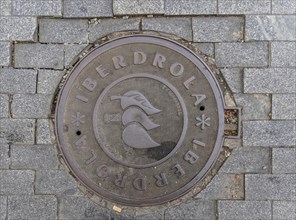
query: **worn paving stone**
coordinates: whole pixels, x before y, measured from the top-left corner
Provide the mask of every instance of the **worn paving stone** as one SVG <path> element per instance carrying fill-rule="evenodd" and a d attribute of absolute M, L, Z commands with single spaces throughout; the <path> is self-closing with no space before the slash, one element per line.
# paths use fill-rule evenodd
<path fill-rule="evenodd" d="M 16 40 L 23 41 L 36 41 L 36 35 L 37 23 L 36 18 L 30 17 L 0 17 L 0 41 L 12 41 Z"/>
<path fill-rule="evenodd" d="M 268 64 L 268 42 L 250 42 L 248 43 L 217 43 L 215 47 L 216 61 L 216 65 L 219 67 L 266 67 Z"/>
<path fill-rule="evenodd" d="M 63 71 L 47 70 L 39 70 L 38 73 L 38 80 L 37 89 L 37 93 L 44 94 L 54 94 L 64 74 L 64 72 Z"/>
<path fill-rule="evenodd" d="M 296 67 L 296 42 L 271 42 L 271 66 L 274 67 Z"/>
<path fill-rule="evenodd" d="M 213 201 L 206 201 L 194 200 L 182 204 L 180 205 L 168 208 L 165 212 L 165 219 L 170 219 L 168 220 L 174 219 L 178 220 L 183 219 L 190 220 L 188 219 L 197 220 L 212 220 L 216 219 L 215 213 L 216 211 L 216 203 Z"/>
<path fill-rule="evenodd" d="M 13 0 L 12 5 L 12 14 L 18 16 L 61 16 L 62 14 L 62 0 Z"/>
<path fill-rule="evenodd" d="M 64 45 L 56 44 L 29 44 L 26 43 L 22 44 L 16 44 L 15 47 L 15 67 L 22 68 L 46 68 L 59 69 L 63 69 L 64 63 Z"/>
<path fill-rule="evenodd" d="M 266 148 L 252 147 L 246 147 L 242 148 L 238 148 L 233 150 L 231 156 L 228 158 L 220 169 L 219 172 L 232 173 L 267 173 L 271 169 L 270 164 L 270 149 Z"/>
<path fill-rule="evenodd" d="M 0 169 L 9 169 L 10 160 L 9 153 L 9 145 L 2 143 L 0 143 Z"/>
<path fill-rule="evenodd" d="M 149 214 L 137 214 L 135 217 L 135 219 L 144 220 L 162 220 L 164 219 L 164 215 L 163 211 L 157 211 L 155 212 L 149 212 Z"/>
<path fill-rule="evenodd" d="M 32 169 L 36 170 L 45 169 L 54 169 L 58 168 L 58 164 L 57 153 L 53 145 L 12 145 L 11 148 L 11 168 L 14 169 Z"/>
<path fill-rule="evenodd" d="M 164 9 L 165 1 L 163 0 L 131 0 L 127 1 L 123 0 L 113 0 L 113 9 L 114 15 L 127 15 L 146 14 L 164 14 Z"/>
<path fill-rule="evenodd" d="M 35 121 L 32 119 L 0 119 L 0 143 L 22 143 L 33 144 L 34 142 L 34 133 Z"/>
<path fill-rule="evenodd" d="M 68 196 L 66 197 L 62 197 L 60 202 L 59 211 L 59 218 L 62 219 L 68 220 L 77 219 L 92 219 L 109 220 L 109 210 L 105 208 L 99 206 L 93 202 L 88 198 L 82 197 L 72 197 Z"/>
<path fill-rule="evenodd" d="M 282 121 L 279 120 L 275 121 L 243 121 L 243 146 L 260 146 L 264 147 L 283 146 L 295 146 L 296 136 L 295 121 L 290 120 Z"/>
<path fill-rule="evenodd" d="M 249 1 L 241 0 L 219 0 L 218 3 L 218 13 L 221 14 L 268 14 L 270 13 L 271 5 L 271 0 L 247 0 Z"/>
<path fill-rule="evenodd" d="M 16 195 L 29 194 L 33 194 L 33 192 L 34 172 L 30 170 L 0 170 L 0 195 Z"/>
<path fill-rule="evenodd" d="M 275 175 L 267 174 L 247 174 L 245 177 L 245 192 L 246 200 L 296 200 L 296 187 L 295 189 L 296 181 L 296 174 Z"/>
<path fill-rule="evenodd" d="M 0 57 L 0 66 L 10 66 L 11 54 L 11 46 L 10 42 L 0 42 L 0 52 L 1 50 Z"/>
<path fill-rule="evenodd" d="M 22 219 L 39 220 L 43 220 L 47 219 L 50 220 L 57 219 L 57 201 L 56 197 L 51 195 L 41 196 L 37 195 L 33 196 L 27 196 L 23 195 L 21 196 L 9 196 L 8 199 L 8 220 Z"/>
<path fill-rule="evenodd" d="M 35 93 L 36 91 L 37 70 L 24 70 L 18 69 L 8 68 L 6 69 L 0 69 L 0 93 L 11 93 L 9 94 L 18 93 Z"/>
<path fill-rule="evenodd" d="M 193 42 L 220 42 L 239 41 L 243 39 L 243 31 L 244 21 L 243 17 L 228 16 L 226 17 L 197 17 L 192 19 L 193 37 Z"/>
<path fill-rule="evenodd" d="M 65 45 L 65 65 L 66 67 L 70 65 L 71 65 L 71 63 L 76 56 L 82 51 L 83 51 L 83 49 L 87 47 L 87 44 L 73 44 L 71 45 Z"/>
<path fill-rule="evenodd" d="M 290 201 L 273 201 L 273 220 L 292 220 L 296 219 L 296 202 Z"/>
<path fill-rule="evenodd" d="M 224 146 L 230 148 L 228 149 L 232 149 L 241 148 L 242 146 L 242 139 L 231 139 L 225 138 L 223 145 Z"/>
<path fill-rule="evenodd" d="M 132 18 L 134 19 L 107 19 L 101 20 L 98 22 L 94 22 L 90 24 L 89 31 L 89 38 L 90 42 L 93 42 L 104 36 L 113 32 L 120 31 L 128 31 L 139 30 L 140 23 L 140 19 L 136 18 Z"/>
<path fill-rule="evenodd" d="M 36 143 L 39 144 L 52 144 L 51 133 L 49 124 L 49 120 L 45 119 L 38 119 L 37 122 L 36 139 Z"/>
<path fill-rule="evenodd" d="M 13 0 L 1 0 L 0 3 L 0 16 L 9 16 L 11 15 L 12 1 Z"/>
<path fill-rule="evenodd" d="M 51 109 L 52 95 L 36 94 L 17 94 L 13 96 L 12 107 L 12 114 L 13 118 L 47 118 L 50 113 Z"/>
<path fill-rule="evenodd" d="M 190 18 L 148 18 L 146 19 L 142 19 L 142 29 L 145 30 L 149 30 L 160 31 L 178 36 L 183 38 L 189 41 L 192 41 L 192 37 L 191 20 Z"/>
<path fill-rule="evenodd" d="M 0 94 L 0 118 L 8 118 L 9 116 L 9 96 L 5 94 Z"/>
<path fill-rule="evenodd" d="M 193 46 L 199 50 L 199 51 L 208 56 L 213 57 L 214 57 L 214 44 L 212 43 L 193 43 Z"/>
<path fill-rule="evenodd" d="M 236 102 L 237 106 L 242 107 L 242 115 L 241 119 L 244 120 L 265 119 L 269 119 L 269 115 L 271 112 L 271 97 L 270 95 L 260 94 L 234 94 L 234 98 Z"/>
<path fill-rule="evenodd" d="M 286 148 L 273 148 L 272 151 L 272 172 L 277 174 L 286 173 L 296 173 L 296 159 L 295 161 L 296 155 L 296 148 L 290 148 L 284 149 Z"/>
<path fill-rule="evenodd" d="M 108 0 L 78 0 L 80 1 L 74 0 L 64 0 L 63 3 L 63 17 L 111 17 L 113 16 L 112 9 L 112 1 Z"/>
<path fill-rule="evenodd" d="M 218 216 L 219 220 L 238 220 L 236 219 L 245 220 L 270 220 L 272 219 L 272 215 L 271 202 L 269 201 L 231 201 L 227 200 L 225 201 L 218 201 Z"/>
<path fill-rule="evenodd" d="M 268 69 L 246 68 L 244 74 L 244 93 L 296 93 L 296 70 L 287 68 L 266 68 Z"/>
<path fill-rule="evenodd" d="M 0 196 L 0 220 L 6 220 L 7 218 L 7 196 Z"/>
<path fill-rule="evenodd" d="M 272 14 L 296 14 L 296 2 L 293 0 L 272 0 Z"/>
<path fill-rule="evenodd" d="M 170 0 L 165 2 L 165 15 L 191 15 L 210 14 L 216 14 L 217 12 L 217 0 Z"/>
<path fill-rule="evenodd" d="M 284 40 L 291 41 L 296 40 L 296 29 L 295 24 L 296 20 L 296 16 L 292 15 L 246 15 L 246 25 L 245 29 L 246 33 L 245 39 L 248 41 L 257 40 Z"/>
<path fill-rule="evenodd" d="M 272 119 L 296 119 L 296 94 L 273 94 L 272 97 Z"/>
<path fill-rule="evenodd" d="M 39 24 L 39 36 L 40 42 L 61 43 L 87 43 L 88 41 L 88 31 L 87 33 L 88 25 L 88 20 L 84 19 L 79 19 L 81 20 L 75 19 L 76 20 L 68 19 L 40 19 Z"/>
<path fill-rule="evenodd" d="M 224 68 L 220 70 L 223 76 L 226 81 L 227 84 L 233 93 L 242 93 L 243 91 L 242 82 L 243 84 L 243 70 L 239 68 Z"/>

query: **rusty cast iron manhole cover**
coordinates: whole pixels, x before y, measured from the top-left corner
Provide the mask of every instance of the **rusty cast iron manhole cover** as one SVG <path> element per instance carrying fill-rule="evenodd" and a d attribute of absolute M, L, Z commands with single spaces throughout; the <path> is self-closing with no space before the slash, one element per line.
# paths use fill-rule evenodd
<path fill-rule="evenodd" d="M 189 50 L 175 42 L 155 36 L 136 35 L 120 38 L 104 44 L 94 49 L 83 59 L 73 69 L 60 94 L 57 106 L 56 123 L 59 144 L 66 163 L 78 179 L 95 194 L 122 204 L 140 206 L 158 204 L 173 200 L 182 195 L 195 185 L 207 172 L 211 167 L 219 154 L 223 139 L 224 123 L 224 103 L 218 84 L 207 66 L 195 55 Z"/>

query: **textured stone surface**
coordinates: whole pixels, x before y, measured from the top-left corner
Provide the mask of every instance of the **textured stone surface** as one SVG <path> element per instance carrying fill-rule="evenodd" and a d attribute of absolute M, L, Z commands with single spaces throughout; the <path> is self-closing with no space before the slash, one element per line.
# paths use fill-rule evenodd
<path fill-rule="evenodd" d="M 216 0 L 167 0 L 165 6 L 165 14 L 168 15 L 190 15 L 209 14 L 216 14 L 217 12 L 217 4 Z"/>
<path fill-rule="evenodd" d="M 9 167 L 10 162 L 9 153 L 9 145 L 2 143 L 0 143 L 0 169 L 8 169 Z"/>
<path fill-rule="evenodd" d="M 127 1 L 123 0 L 113 0 L 113 11 L 115 15 L 137 14 L 164 14 L 164 9 L 165 1 L 163 0 L 131 0 Z"/>
<path fill-rule="evenodd" d="M 44 68 L 63 69 L 64 63 L 64 47 L 63 45 L 53 44 L 16 44 L 15 47 L 15 67 L 22 68 Z"/>
<path fill-rule="evenodd" d="M 0 118 L 8 118 L 9 114 L 9 96 L 5 94 L 0 94 Z"/>
<path fill-rule="evenodd" d="M 0 66 L 10 66 L 11 54 L 11 46 L 10 42 L 0 42 L 0 52 L 1 50 L 0 57 Z"/>
<path fill-rule="evenodd" d="M 274 67 L 295 67 L 296 65 L 296 42 L 271 42 L 271 66 Z"/>
<path fill-rule="evenodd" d="M 193 33 L 193 42 L 215 42 L 240 41 L 243 37 L 243 29 L 244 21 L 243 17 L 237 17 L 231 16 L 233 17 L 197 17 L 192 19 Z"/>
<path fill-rule="evenodd" d="M 37 91 L 38 93 L 47 94 L 54 94 L 64 74 L 64 72 L 63 71 L 47 70 L 39 70 L 38 73 L 38 78 Z"/>
<path fill-rule="evenodd" d="M 6 220 L 7 218 L 7 196 L 0 196 L 0 220 Z"/>
<path fill-rule="evenodd" d="M 296 93 L 296 69 L 277 68 L 259 69 L 255 68 L 245 69 L 244 76 L 244 92 L 247 93 Z"/>
<path fill-rule="evenodd" d="M 142 19 L 142 29 L 145 30 L 151 30 L 160 31 L 178 36 L 190 41 L 192 40 L 192 37 L 191 22 L 190 18 L 153 18 L 149 19 Z"/>
<path fill-rule="evenodd" d="M 290 201 L 274 201 L 273 204 L 273 219 L 276 220 L 292 220 L 296 219 L 296 202 Z"/>
<path fill-rule="evenodd" d="M 247 41 L 254 40 L 285 40 L 289 41 L 296 40 L 296 29 L 295 24 L 296 20 L 296 16 L 292 15 L 265 15 L 267 16 L 261 15 L 250 15 L 246 17 L 246 37 L 245 37 Z"/>
<path fill-rule="evenodd" d="M 288 149 L 282 148 L 273 148 L 272 151 L 272 172 L 280 174 L 281 173 L 296 173 L 296 159 L 295 161 L 296 155 L 296 148 L 286 148 Z"/>
<path fill-rule="evenodd" d="M 296 94 L 273 94 L 272 97 L 272 118 L 275 119 L 296 119 Z"/>
<path fill-rule="evenodd" d="M 164 213 L 160 211 L 156 211 L 158 212 L 151 212 L 148 214 L 140 214 L 136 215 L 135 219 L 144 220 L 163 220 L 164 218 Z"/>
<path fill-rule="evenodd" d="M 70 65 L 73 60 L 83 49 L 87 47 L 87 44 L 80 44 L 82 45 L 76 44 L 72 44 L 74 45 L 66 45 L 65 48 L 65 66 L 68 67 L 66 66 Z"/>
<path fill-rule="evenodd" d="M 9 94 L 16 93 L 35 93 L 36 91 L 37 70 L 24 70 L 8 68 L 9 69 L 0 69 L 0 93 L 11 93 Z"/>
<path fill-rule="evenodd" d="M 218 3 L 218 10 L 219 14 L 268 14 L 270 13 L 271 5 L 271 0 L 246 0 L 248 1 L 242 0 L 219 0 Z"/>
<path fill-rule="evenodd" d="M 13 0 L 12 9 L 12 13 L 13 15 L 22 16 L 61 16 L 62 14 L 62 0 Z"/>
<path fill-rule="evenodd" d="M 208 56 L 209 56 L 213 57 L 214 55 L 214 44 L 212 43 L 193 43 L 193 46 L 199 50 L 199 51 Z"/>
<path fill-rule="evenodd" d="M 218 214 L 219 220 L 238 220 L 236 219 L 245 220 L 271 220 L 272 218 L 271 202 L 269 201 L 218 201 Z"/>
<path fill-rule="evenodd" d="M 243 142 L 244 146 L 261 146 L 265 147 L 272 146 L 295 146 L 296 136 L 295 121 L 282 121 L 278 120 L 276 121 L 247 121 L 243 122 L 243 131 L 244 133 L 243 138 Z"/>
<path fill-rule="evenodd" d="M 220 70 L 223 75 L 223 76 L 226 81 L 226 82 L 233 93 L 242 93 L 243 89 L 242 87 L 243 77 L 243 70 L 239 68 L 229 68 L 225 69 L 222 69 Z"/>
<path fill-rule="evenodd" d="M 215 48 L 216 60 L 216 65 L 219 67 L 264 67 L 268 65 L 268 44 L 265 42 L 252 42 L 248 43 L 217 43 Z"/>
<path fill-rule="evenodd" d="M 272 13 L 275 14 L 296 14 L 296 2 L 293 0 L 272 0 Z"/>
<path fill-rule="evenodd" d="M 12 1 L 13 0 L 3 0 L 1 1 L 0 2 L 0 16 L 9 16 L 11 15 Z"/>
<path fill-rule="evenodd" d="M 37 122 L 36 139 L 37 144 L 50 144 L 52 143 L 51 134 L 49 123 L 49 120 L 45 119 L 38 119 Z"/>
<path fill-rule="evenodd" d="M 54 169 L 58 168 L 58 164 L 57 153 L 53 145 L 12 145 L 11 148 L 11 168 L 14 169 L 31 169 L 35 170 L 44 169 Z"/>

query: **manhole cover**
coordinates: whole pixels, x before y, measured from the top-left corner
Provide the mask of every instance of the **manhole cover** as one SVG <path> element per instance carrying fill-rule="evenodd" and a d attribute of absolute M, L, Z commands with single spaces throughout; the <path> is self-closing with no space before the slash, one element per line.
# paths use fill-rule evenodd
<path fill-rule="evenodd" d="M 91 51 L 87 56 L 78 63 L 71 73 L 60 94 L 57 106 L 56 123 L 59 144 L 65 160 L 72 172 L 83 184 L 97 195 L 122 204 L 140 206 L 158 204 L 173 200 L 182 195 L 197 183 L 207 172 L 211 167 L 219 154 L 223 139 L 224 123 L 224 103 L 217 83 L 207 66 L 192 52 L 175 42 L 155 36 L 136 35 L 117 39 L 100 46 Z"/>

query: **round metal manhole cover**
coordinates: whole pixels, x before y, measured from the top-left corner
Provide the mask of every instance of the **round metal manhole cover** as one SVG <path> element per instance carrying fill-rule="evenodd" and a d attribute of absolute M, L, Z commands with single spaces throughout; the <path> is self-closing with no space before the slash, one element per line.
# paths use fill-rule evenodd
<path fill-rule="evenodd" d="M 218 84 L 207 66 L 192 52 L 174 41 L 154 36 L 136 35 L 121 38 L 108 42 L 94 49 L 75 66 L 61 91 L 57 105 L 56 126 L 60 148 L 67 164 L 77 178 L 88 188 L 97 195 L 122 204 L 138 206 L 151 205 L 167 202 L 177 198 L 185 193 L 204 177 L 215 161 L 219 154 L 223 139 L 224 121 L 224 104 Z"/>

